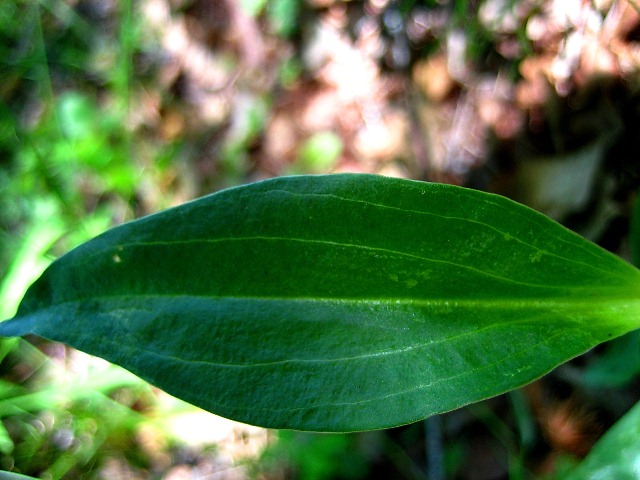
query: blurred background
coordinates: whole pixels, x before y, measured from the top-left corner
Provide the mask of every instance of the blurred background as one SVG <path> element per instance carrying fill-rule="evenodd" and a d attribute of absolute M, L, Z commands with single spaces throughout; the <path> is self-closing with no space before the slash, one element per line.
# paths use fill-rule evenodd
<path fill-rule="evenodd" d="M 26 288 L 55 257 L 112 226 L 229 186 L 285 174 L 363 172 L 454 184 L 499 193 L 532 206 L 629 261 L 637 261 L 638 232 L 630 228 L 640 180 L 640 9 L 630 0 L 5 0 L 0 5 L 0 319 L 11 318 Z M 230 422 L 205 413 L 164 394 L 121 369 L 56 343 L 0 339 L 0 468 L 47 479 L 433 479 L 474 480 L 556 478 L 587 454 L 599 437 L 639 399 L 640 343 L 635 333 L 598 348 L 523 389 L 420 423 L 386 431 L 339 435 L 271 431 Z"/>

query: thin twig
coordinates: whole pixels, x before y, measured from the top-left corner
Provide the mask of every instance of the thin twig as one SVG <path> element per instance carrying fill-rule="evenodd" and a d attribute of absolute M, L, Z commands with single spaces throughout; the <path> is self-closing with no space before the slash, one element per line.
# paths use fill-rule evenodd
<path fill-rule="evenodd" d="M 426 449 L 427 463 L 427 478 L 430 480 L 445 480 L 444 463 L 443 459 L 442 430 L 441 419 L 440 415 L 435 415 L 425 420 Z"/>

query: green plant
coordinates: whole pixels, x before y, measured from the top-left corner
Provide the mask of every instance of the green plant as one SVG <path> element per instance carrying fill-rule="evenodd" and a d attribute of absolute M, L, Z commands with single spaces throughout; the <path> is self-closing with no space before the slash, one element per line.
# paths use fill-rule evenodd
<path fill-rule="evenodd" d="M 27 292 L 14 319 L 0 323 L 0 336 L 35 335 L 60 341 L 120 365 L 173 394 L 222 416 L 263 426 L 318 431 L 348 431 L 378 429 L 409 423 L 520 387 L 588 349 L 640 327 L 640 271 L 538 213 L 499 196 L 451 186 L 364 175 L 341 175 L 286 177 L 230 189 L 112 229 L 56 260 Z"/>

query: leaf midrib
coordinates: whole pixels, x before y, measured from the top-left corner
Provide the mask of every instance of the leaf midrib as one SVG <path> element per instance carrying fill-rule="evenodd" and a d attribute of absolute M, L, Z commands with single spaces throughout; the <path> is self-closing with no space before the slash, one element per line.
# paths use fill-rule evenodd
<path fill-rule="evenodd" d="M 122 313 L 122 311 L 148 310 L 148 307 L 138 308 L 140 298 L 172 301 L 178 299 L 195 299 L 208 302 L 217 302 L 226 300 L 244 302 L 248 301 L 261 302 L 269 301 L 299 303 L 326 303 L 335 304 L 339 303 L 371 305 L 400 305 L 401 301 L 394 299 L 387 301 L 383 299 L 370 300 L 364 299 L 301 298 L 257 297 L 215 297 L 192 295 L 134 295 L 128 294 L 95 297 L 86 300 L 82 299 L 58 303 L 49 307 L 37 310 L 31 314 L 27 312 L 16 318 L 32 316 L 36 317 L 47 316 L 56 311 L 75 308 L 89 301 L 104 301 L 121 303 L 120 307 L 113 305 L 107 311 L 113 313 Z M 478 303 L 468 300 L 444 300 L 427 302 L 410 299 L 406 304 L 454 308 L 462 305 L 468 309 L 472 307 L 483 307 L 493 311 L 498 307 L 514 310 L 547 312 L 555 307 L 562 310 L 567 309 L 575 313 L 577 306 L 592 311 L 595 305 L 613 308 L 629 308 L 634 306 L 640 312 L 640 300 L 630 301 L 626 299 L 587 302 L 579 299 L 566 300 L 553 302 L 527 299 L 517 301 L 483 302 Z M 422 348 L 432 347 L 441 343 L 453 341 L 466 336 L 510 325 L 525 324 L 535 324 L 536 320 L 528 316 L 521 320 L 509 320 L 505 322 L 494 322 L 477 329 L 434 341 L 406 346 L 398 350 L 385 350 L 360 356 L 340 358 L 312 359 L 288 359 L 250 364 L 242 363 L 219 363 L 219 367 L 240 368 L 266 366 L 273 364 L 300 362 L 336 362 L 344 360 L 355 360 L 371 357 L 392 355 Z M 564 320 L 566 324 L 580 324 L 579 320 L 572 321 Z M 215 361 L 203 363 L 216 365 Z M 198 362 L 193 360 L 180 359 L 184 361 Z"/>
<path fill-rule="evenodd" d="M 270 296 L 246 295 L 213 295 L 182 293 L 142 293 L 113 294 L 71 299 L 58 302 L 38 310 L 48 310 L 52 308 L 63 308 L 68 305 L 74 305 L 98 301 L 136 301 L 140 299 L 164 299 L 168 301 L 183 299 L 194 299 L 218 302 L 230 301 L 247 302 L 316 303 L 377 305 L 413 305 L 423 307 L 443 307 L 452 308 L 461 307 L 465 308 L 476 307 L 493 309 L 497 308 L 518 309 L 522 308 L 534 310 L 550 308 L 551 306 L 574 309 L 583 305 L 586 309 L 597 305 L 630 306 L 636 304 L 640 312 L 640 298 L 620 295 L 586 299 L 578 296 L 569 298 L 561 297 L 498 298 L 494 299 L 480 298 L 422 298 L 408 297 L 404 298 L 364 297 L 355 298 L 343 297 Z M 583 290 L 586 294 L 594 293 L 592 289 L 576 287 L 571 289 L 577 291 Z M 611 292 L 619 292 L 620 288 L 611 288 Z"/>

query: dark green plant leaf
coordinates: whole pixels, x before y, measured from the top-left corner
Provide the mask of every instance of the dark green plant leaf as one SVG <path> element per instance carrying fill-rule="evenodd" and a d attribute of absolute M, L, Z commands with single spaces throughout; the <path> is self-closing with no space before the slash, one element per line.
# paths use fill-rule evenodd
<path fill-rule="evenodd" d="M 584 368 L 580 377 L 581 382 L 590 389 L 607 388 L 622 388 L 636 377 L 640 376 L 640 331 L 636 330 L 609 343 L 604 351 L 595 356 L 590 361 Z"/>
<path fill-rule="evenodd" d="M 347 431 L 389 427 L 413 421 L 508 391 L 527 383 L 595 345 L 640 327 L 640 271 L 532 210 L 501 197 L 457 187 L 373 176 L 349 175 L 285 177 L 228 190 L 118 227 L 83 245 L 54 262 L 27 293 L 14 320 L 0 324 L 0 335 L 13 336 L 31 333 L 62 342 L 121 365 L 172 394 L 218 414 L 261 426 L 328 431 Z"/>

